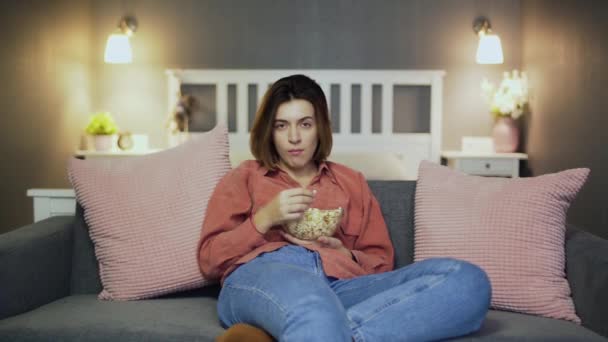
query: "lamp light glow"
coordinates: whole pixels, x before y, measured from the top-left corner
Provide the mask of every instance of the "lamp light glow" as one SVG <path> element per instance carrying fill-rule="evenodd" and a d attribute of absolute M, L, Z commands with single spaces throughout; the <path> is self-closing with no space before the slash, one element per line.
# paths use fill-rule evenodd
<path fill-rule="evenodd" d="M 131 46 L 130 39 L 133 36 L 137 29 L 138 24 L 136 18 L 130 14 L 121 18 L 116 32 L 111 34 L 108 38 L 105 49 L 104 60 L 106 63 L 117 64 L 125 64 L 132 63 L 133 59 L 133 55 Z"/>
<path fill-rule="evenodd" d="M 479 64 L 502 64 L 504 60 L 501 41 L 498 35 L 492 33 L 490 22 L 486 17 L 477 17 L 473 24 L 473 30 L 479 37 L 478 47 L 476 53 L 476 62 Z"/>
<path fill-rule="evenodd" d="M 479 64 L 502 64 L 504 60 L 503 55 L 500 38 L 494 34 L 485 34 L 481 33 L 477 50 L 476 55 L 476 62 Z"/>
<path fill-rule="evenodd" d="M 124 64 L 132 62 L 132 51 L 130 42 L 129 38 L 126 34 L 118 33 L 112 33 L 108 38 L 106 46 L 104 59 L 106 63 L 117 64 Z"/>

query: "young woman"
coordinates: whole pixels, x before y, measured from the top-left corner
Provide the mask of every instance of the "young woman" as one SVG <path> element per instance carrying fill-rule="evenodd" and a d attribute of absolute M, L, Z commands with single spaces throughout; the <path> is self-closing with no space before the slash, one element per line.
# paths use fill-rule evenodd
<path fill-rule="evenodd" d="M 250 148 L 256 160 L 245 161 L 226 175 L 218 184 L 209 202 L 199 245 L 199 264 L 204 277 L 221 279 L 222 287 L 218 301 L 218 313 L 221 324 L 225 329 L 239 323 L 246 323 L 262 329 L 280 341 L 411 341 L 434 340 L 468 334 L 479 329 L 488 310 L 491 294 L 490 283 L 484 271 L 469 262 L 446 258 L 427 259 L 393 271 L 394 252 L 379 205 L 362 174 L 343 165 L 326 161 L 332 147 L 332 135 L 326 99 L 319 84 L 304 75 L 294 75 L 277 80 L 265 94 L 250 135 Z M 300 240 L 284 232 L 282 225 L 291 220 L 297 220 L 308 207 L 324 209 L 345 208 L 345 213 L 334 237 L 322 237 L 315 241 Z"/>

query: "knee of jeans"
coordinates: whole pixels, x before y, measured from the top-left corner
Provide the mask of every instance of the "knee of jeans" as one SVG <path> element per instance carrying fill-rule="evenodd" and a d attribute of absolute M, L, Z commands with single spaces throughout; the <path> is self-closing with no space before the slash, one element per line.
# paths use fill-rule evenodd
<path fill-rule="evenodd" d="M 487 274 L 480 266 L 464 260 L 458 260 L 459 266 L 458 274 L 462 285 L 461 293 L 469 298 L 469 303 L 477 303 L 482 307 L 489 307 L 492 293 L 491 283 Z"/>
<path fill-rule="evenodd" d="M 331 327 L 348 326 L 348 320 L 345 312 L 340 302 L 338 301 L 333 301 L 331 297 L 329 298 L 315 294 L 310 294 L 302 297 L 297 300 L 288 312 L 288 316 L 292 319 L 312 322 L 316 322 L 315 325 L 319 325 Z"/>
<path fill-rule="evenodd" d="M 333 310 L 327 310 L 327 308 L 311 308 L 301 307 L 299 311 L 295 309 L 288 311 L 283 329 L 279 340 L 296 340 L 296 335 L 298 340 L 323 341 L 350 341 L 352 338 L 352 331 L 346 313 L 338 313 Z"/>

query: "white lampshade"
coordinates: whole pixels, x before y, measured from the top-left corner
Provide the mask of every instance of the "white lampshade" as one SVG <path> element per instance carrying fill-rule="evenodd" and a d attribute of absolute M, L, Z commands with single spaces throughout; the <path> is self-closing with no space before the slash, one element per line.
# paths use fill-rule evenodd
<path fill-rule="evenodd" d="M 503 64 L 503 55 L 501 43 L 500 39 L 497 35 L 493 34 L 486 34 L 482 33 L 478 36 L 480 37 L 476 55 L 476 60 L 478 64 Z"/>
<path fill-rule="evenodd" d="M 126 34 L 118 33 L 114 33 L 109 36 L 107 42 L 105 51 L 105 55 L 104 59 L 106 63 L 119 64 L 132 63 L 132 51 L 130 43 L 129 38 Z"/>

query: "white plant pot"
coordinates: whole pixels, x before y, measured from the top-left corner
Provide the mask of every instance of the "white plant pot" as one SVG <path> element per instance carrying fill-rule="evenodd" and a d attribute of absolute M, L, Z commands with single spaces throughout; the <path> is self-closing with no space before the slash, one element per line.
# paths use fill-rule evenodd
<path fill-rule="evenodd" d="M 94 146 L 96 151 L 108 151 L 112 150 L 113 144 L 113 135 L 96 135 L 93 137 L 94 141 Z"/>

